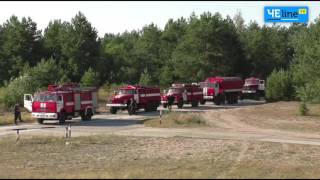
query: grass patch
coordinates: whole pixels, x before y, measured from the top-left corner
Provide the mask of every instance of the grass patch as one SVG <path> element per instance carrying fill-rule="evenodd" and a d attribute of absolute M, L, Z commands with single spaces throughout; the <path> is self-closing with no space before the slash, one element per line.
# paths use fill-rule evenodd
<path fill-rule="evenodd" d="M 0 125 L 5 125 L 14 124 L 14 114 L 11 112 L 0 112 Z M 31 117 L 31 113 L 23 111 L 22 112 L 21 116 L 23 121 L 26 122 L 34 122 L 37 120 Z"/>
<path fill-rule="evenodd" d="M 319 178 L 320 158 L 320 146 L 297 145 L 276 143 L 249 142 L 225 140 L 216 140 L 185 138 L 166 138 L 144 137 L 112 136 L 98 135 L 96 136 L 86 136 L 69 139 L 47 136 L 23 136 L 17 143 L 15 136 L 10 136 L 0 139 L 0 178 L 21 178 L 25 179 L 34 178 L 105 178 L 171 178 L 179 179 L 192 178 L 294 178 Z"/>
<path fill-rule="evenodd" d="M 167 128 L 172 127 L 197 127 L 208 126 L 208 125 L 206 121 L 200 113 L 183 113 L 175 112 L 171 112 L 167 114 L 166 114 L 160 119 L 161 118 L 152 119 L 144 121 L 145 126 L 152 127 L 163 127 Z M 161 123 L 160 125 L 160 121 L 161 119 Z"/>

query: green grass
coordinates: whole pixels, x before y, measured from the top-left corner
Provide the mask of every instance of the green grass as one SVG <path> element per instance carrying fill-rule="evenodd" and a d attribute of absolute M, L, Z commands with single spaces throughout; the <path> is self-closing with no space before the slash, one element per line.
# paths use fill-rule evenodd
<path fill-rule="evenodd" d="M 206 121 L 202 116 L 202 114 L 198 113 L 184 113 L 174 112 L 170 112 L 170 113 L 163 115 L 162 118 L 151 119 L 144 121 L 144 124 L 149 127 L 163 127 L 167 128 L 172 127 L 203 127 L 208 126 L 207 122 Z M 161 119 L 161 124 L 160 122 Z"/>

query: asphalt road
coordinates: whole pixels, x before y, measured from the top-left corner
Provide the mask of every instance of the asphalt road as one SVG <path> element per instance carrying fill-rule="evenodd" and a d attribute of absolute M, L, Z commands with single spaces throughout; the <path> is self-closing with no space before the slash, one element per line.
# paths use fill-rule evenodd
<path fill-rule="evenodd" d="M 314 145 L 320 145 L 320 135 L 308 136 L 298 135 L 279 132 L 274 132 L 270 133 L 258 131 L 227 131 L 224 129 L 219 130 L 219 129 L 201 128 L 157 128 L 145 127 L 141 122 L 146 119 L 159 117 L 161 110 L 166 111 L 168 110 L 159 107 L 157 112 L 150 112 L 138 111 L 136 115 L 129 116 L 126 111 L 120 111 L 115 115 L 107 113 L 100 114 L 96 114 L 91 121 L 82 121 L 78 118 L 66 122 L 66 125 L 59 125 L 57 121 L 46 121 L 41 125 L 37 123 L 23 123 L 17 126 L 13 125 L 4 126 L 0 127 L 0 138 L 3 138 L 7 135 L 16 135 L 19 128 L 19 136 L 30 135 L 49 135 L 65 137 L 66 128 L 70 123 L 71 127 L 72 137 L 84 135 L 107 134 L 134 136 L 165 137 L 182 137 L 197 138 L 220 139 L 245 140 L 250 141 L 258 141 L 284 143 L 288 143 Z M 185 105 L 185 107 L 181 109 L 174 107 L 172 111 L 191 112 L 198 112 L 226 110 L 236 108 L 241 108 L 249 106 L 254 106 L 265 103 L 262 101 L 244 100 L 235 105 L 224 105 L 216 106 L 209 102 L 196 108 L 193 108 L 189 105 Z"/>

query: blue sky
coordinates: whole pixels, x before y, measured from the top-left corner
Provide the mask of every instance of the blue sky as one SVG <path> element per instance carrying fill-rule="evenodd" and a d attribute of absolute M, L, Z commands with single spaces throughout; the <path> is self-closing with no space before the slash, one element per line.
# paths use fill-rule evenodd
<path fill-rule="evenodd" d="M 213 13 L 218 12 L 224 17 L 228 15 L 232 17 L 237 11 L 241 11 L 246 23 L 256 20 L 261 25 L 264 23 L 263 18 L 263 7 L 267 5 L 274 5 L 295 6 L 293 5 L 309 6 L 309 22 L 319 16 L 320 10 L 320 1 L 292 1 L 294 2 L 286 1 L 255 1 L 219 1 L 148 1 L 94 1 L 38 1 L 18 1 L 10 2 L 0 1 L 0 24 L 4 23 L 13 14 L 20 18 L 24 16 L 30 16 L 38 25 L 38 29 L 44 29 L 48 24 L 50 20 L 59 19 L 69 21 L 79 11 L 83 12 L 88 19 L 97 30 L 101 37 L 106 33 L 120 33 L 126 30 L 141 29 L 143 26 L 152 22 L 162 29 L 169 18 L 177 19 L 182 16 L 188 18 L 193 11 L 198 15 L 204 12 L 208 11 Z"/>

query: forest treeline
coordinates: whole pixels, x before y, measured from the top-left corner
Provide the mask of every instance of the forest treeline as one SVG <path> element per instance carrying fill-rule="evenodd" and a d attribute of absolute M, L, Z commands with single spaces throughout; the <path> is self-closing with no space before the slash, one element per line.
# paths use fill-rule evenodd
<path fill-rule="evenodd" d="M 5 100 L 8 104 L 15 101 L 24 93 L 28 92 L 32 93 L 39 88 L 44 87 L 51 83 L 74 82 L 80 82 L 85 85 L 100 86 L 106 84 L 123 83 L 167 86 L 174 82 L 197 82 L 202 81 L 209 76 L 239 76 L 243 78 L 251 76 L 267 79 L 267 85 L 271 90 L 267 92 L 268 98 L 277 100 L 297 98 L 312 99 L 318 93 L 308 90 L 320 86 L 320 59 L 320 23 L 319 18 L 308 25 L 304 24 L 292 24 L 286 27 L 274 24 L 270 26 L 261 26 L 255 22 L 245 22 L 240 13 L 233 17 L 224 18 L 218 13 L 205 12 L 199 15 L 193 13 L 187 18 L 169 19 L 163 30 L 152 23 L 146 25 L 140 29 L 116 34 L 108 33 L 99 38 L 96 30 L 82 12 L 78 12 L 70 21 L 52 20 L 43 31 L 37 29 L 37 24 L 29 17 L 18 18 L 14 15 L 0 26 L 0 85 L 12 99 Z"/>

